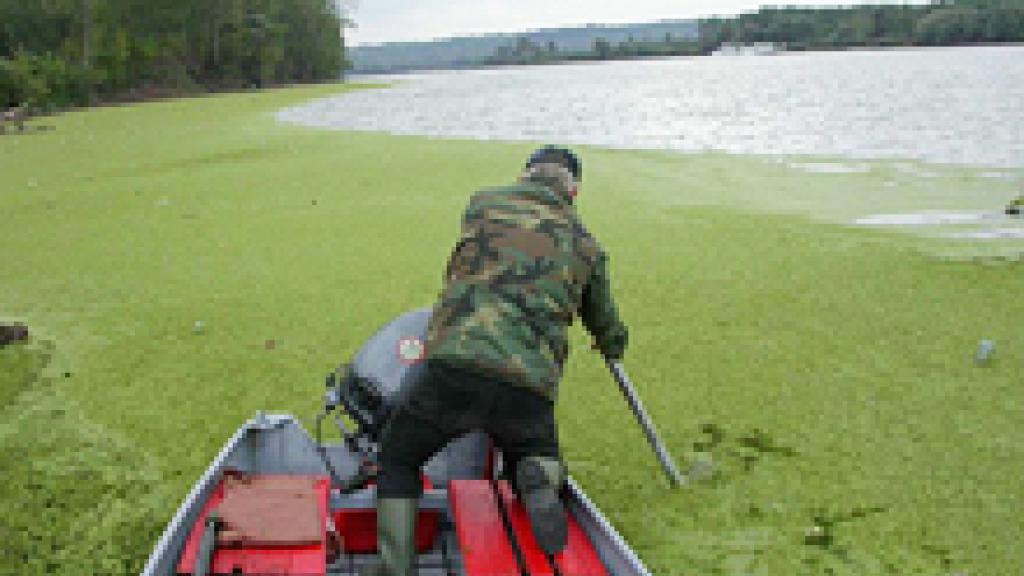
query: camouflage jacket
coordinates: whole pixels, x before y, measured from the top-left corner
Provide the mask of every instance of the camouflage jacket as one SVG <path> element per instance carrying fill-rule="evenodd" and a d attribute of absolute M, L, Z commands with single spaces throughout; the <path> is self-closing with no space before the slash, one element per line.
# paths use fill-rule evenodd
<path fill-rule="evenodd" d="M 462 219 L 462 234 L 450 257 L 443 289 L 428 328 L 427 360 L 439 360 L 517 383 L 554 400 L 568 351 L 567 330 L 578 314 L 604 356 L 619 359 L 626 345 L 626 328 L 620 320 L 611 295 L 607 272 L 607 257 L 581 223 L 566 192 L 553 181 L 535 178 L 515 185 L 481 190 L 474 195 Z"/>

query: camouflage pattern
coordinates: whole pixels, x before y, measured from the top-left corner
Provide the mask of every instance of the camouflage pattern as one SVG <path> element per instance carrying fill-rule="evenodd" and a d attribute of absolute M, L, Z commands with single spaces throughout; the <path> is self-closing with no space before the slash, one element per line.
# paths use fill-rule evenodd
<path fill-rule="evenodd" d="M 554 401 L 568 350 L 567 329 L 579 315 L 603 354 L 610 358 L 620 358 L 626 345 L 626 329 L 619 318 L 610 291 L 607 273 L 607 258 L 598 244 L 582 225 L 572 205 L 563 169 L 552 164 L 539 164 L 529 171 L 528 178 L 515 185 L 481 190 L 474 195 L 463 217 L 462 233 L 448 263 L 444 288 L 432 314 L 427 337 L 427 360 L 437 360 L 516 382 Z"/>

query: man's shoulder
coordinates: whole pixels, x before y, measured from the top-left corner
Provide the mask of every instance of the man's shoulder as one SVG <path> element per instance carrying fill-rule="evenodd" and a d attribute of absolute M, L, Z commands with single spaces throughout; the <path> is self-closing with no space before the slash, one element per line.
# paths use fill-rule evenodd
<path fill-rule="evenodd" d="M 594 256 L 601 255 L 603 251 L 598 241 L 585 225 L 575 208 L 571 205 L 547 203 L 548 198 L 542 194 L 548 190 L 539 184 L 528 182 L 519 182 L 508 185 L 492 186 L 479 189 L 473 194 L 470 203 L 470 210 L 506 206 L 520 208 L 525 204 L 532 206 L 530 211 L 544 219 L 550 218 L 562 223 L 559 227 L 564 230 L 568 228 L 577 239 L 577 246 L 585 252 Z M 535 199 L 534 194 L 540 194 Z"/>
<path fill-rule="evenodd" d="M 470 198 L 470 205 L 483 205 L 509 203 L 521 197 L 523 192 L 522 188 L 516 185 L 503 185 L 501 186 L 490 186 L 477 189 Z"/>
<path fill-rule="evenodd" d="M 490 209 L 507 209 L 515 213 L 533 214 L 533 217 L 563 219 L 572 209 L 566 210 L 564 206 L 558 203 L 546 188 L 532 183 L 518 183 L 506 185 L 485 187 L 475 191 L 469 201 L 468 210 L 471 214 Z"/>
<path fill-rule="evenodd" d="M 523 182 L 517 182 L 509 184 L 483 187 L 479 189 L 473 194 L 473 198 L 489 199 L 493 198 L 495 199 L 507 197 L 522 197 L 527 198 L 538 195 L 536 193 L 545 190 L 542 186 L 533 183 Z"/>

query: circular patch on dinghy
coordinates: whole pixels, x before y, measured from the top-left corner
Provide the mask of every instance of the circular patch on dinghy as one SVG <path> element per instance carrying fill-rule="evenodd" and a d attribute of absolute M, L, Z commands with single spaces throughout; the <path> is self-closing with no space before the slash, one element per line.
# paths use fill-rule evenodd
<path fill-rule="evenodd" d="M 408 364 L 414 364 L 423 360 L 426 355 L 426 347 L 424 341 L 417 337 L 404 337 L 399 340 L 398 347 L 398 356 L 401 362 Z"/>

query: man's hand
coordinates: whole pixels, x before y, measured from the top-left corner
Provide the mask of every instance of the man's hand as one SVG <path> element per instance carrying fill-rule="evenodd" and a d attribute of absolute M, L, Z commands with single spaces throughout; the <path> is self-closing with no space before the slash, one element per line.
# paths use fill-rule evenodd
<path fill-rule="evenodd" d="M 605 358 L 610 361 L 617 361 L 623 358 L 628 342 L 628 331 L 624 325 L 620 325 L 617 329 L 611 332 L 603 344 L 599 343 L 598 339 L 594 338 L 592 342 L 592 349 L 600 351 Z"/>

